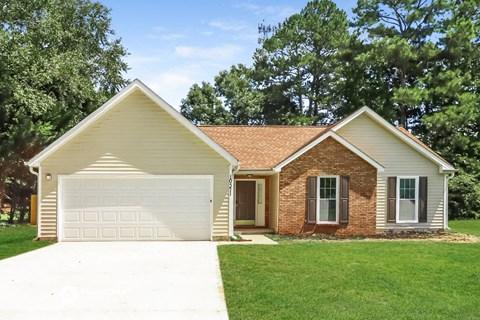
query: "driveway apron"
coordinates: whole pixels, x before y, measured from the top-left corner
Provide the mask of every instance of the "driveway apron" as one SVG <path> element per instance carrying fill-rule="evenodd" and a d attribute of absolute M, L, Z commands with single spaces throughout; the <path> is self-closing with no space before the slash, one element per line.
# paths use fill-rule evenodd
<path fill-rule="evenodd" d="M 23 319 L 117 319 L 137 319 L 141 320 L 156 319 L 228 319 L 219 266 L 216 243 L 210 242 L 78 242 L 72 243 L 64 242 L 0 261 L 0 297 L 5 298 L 0 311 L 0 319 L 10 320 Z"/>

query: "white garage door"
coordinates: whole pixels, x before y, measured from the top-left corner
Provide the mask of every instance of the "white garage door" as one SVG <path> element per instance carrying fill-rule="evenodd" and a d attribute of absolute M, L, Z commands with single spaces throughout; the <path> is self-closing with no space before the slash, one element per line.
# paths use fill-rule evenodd
<path fill-rule="evenodd" d="M 209 240 L 211 235 L 211 220 L 212 178 L 207 176 L 166 176 L 124 177 L 76 177 L 60 177 L 59 189 L 60 193 L 60 223 L 59 227 L 61 240 L 69 241 L 128 240 Z"/>

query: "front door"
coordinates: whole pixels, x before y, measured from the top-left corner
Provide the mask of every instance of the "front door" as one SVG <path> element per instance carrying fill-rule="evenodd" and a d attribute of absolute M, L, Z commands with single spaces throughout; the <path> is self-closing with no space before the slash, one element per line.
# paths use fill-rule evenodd
<path fill-rule="evenodd" d="M 255 225 L 256 203 L 256 181 L 236 181 L 236 225 Z"/>

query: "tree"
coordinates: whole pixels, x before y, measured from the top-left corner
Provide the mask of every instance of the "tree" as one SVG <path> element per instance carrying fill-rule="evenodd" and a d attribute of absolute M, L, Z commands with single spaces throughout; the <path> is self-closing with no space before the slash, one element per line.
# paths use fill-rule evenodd
<path fill-rule="evenodd" d="M 114 39 L 114 33 L 110 26 L 109 10 L 99 3 L 88 0 L 11 0 L 2 2 L 0 13 L 0 201 L 6 198 L 11 202 L 16 198 L 13 193 L 20 192 L 18 188 L 32 190 L 34 178 L 23 164 L 47 144 L 58 137 L 117 92 L 126 82 L 122 75 L 128 68 L 122 58 L 127 54 L 119 39 Z M 24 203 L 13 203 L 12 207 L 23 207 Z"/>
<path fill-rule="evenodd" d="M 253 79 L 253 71 L 242 64 L 232 66 L 229 70 L 221 71 L 215 78 L 215 85 L 217 96 L 221 97 L 224 104 L 224 108 L 228 110 L 232 116 L 232 123 L 239 124 L 245 125 L 250 124 L 259 124 L 266 123 L 262 112 L 263 100 L 264 96 L 259 90 L 255 88 L 255 83 Z"/>
<path fill-rule="evenodd" d="M 257 78 L 261 83 L 261 87 L 279 95 L 279 91 L 295 104 L 295 109 L 291 113 L 299 116 L 312 123 L 322 122 L 336 108 L 338 104 L 335 98 L 335 86 L 338 81 L 338 51 L 348 41 L 347 20 L 345 12 L 337 8 L 334 2 L 329 0 L 315 0 L 307 3 L 306 7 L 298 14 L 293 15 L 274 28 L 261 27 L 260 30 L 272 30 L 271 36 L 265 35 L 262 47 L 254 53 L 254 67 L 256 71 Z"/>
<path fill-rule="evenodd" d="M 201 86 L 194 84 L 190 89 L 185 99 L 182 99 L 180 108 L 181 114 L 191 121 L 195 124 L 210 124 L 217 125 L 232 124 L 232 117 L 223 106 L 221 101 L 217 97 L 214 86 L 206 82 L 202 82 Z"/>
<path fill-rule="evenodd" d="M 381 91 L 388 93 L 384 100 L 384 105 L 377 111 L 388 119 L 406 128 L 414 126 L 419 120 L 424 112 L 428 113 L 423 102 L 423 84 L 421 80 L 429 71 L 441 49 L 435 44 L 435 33 L 439 32 L 440 23 L 447 7 L 444 0 L 409 0 L 401 1 L 379 0 L 359 0 L 354 12 L 356 16 L 353 24 L 360 35 L 365 38 L 365 45 L 357 59 L 361 63 L 365 65 L 365 75 L 382 80 L 388 87 Z"/>

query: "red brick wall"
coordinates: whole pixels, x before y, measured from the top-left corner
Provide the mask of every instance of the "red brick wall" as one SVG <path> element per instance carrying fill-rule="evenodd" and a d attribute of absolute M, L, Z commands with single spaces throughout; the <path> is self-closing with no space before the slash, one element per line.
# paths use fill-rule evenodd
<path fill-rule="evenodd" d="M 371 234 L 376 232 L 376 169 L 332 138 L 328 138 L 283 168 L 280 174 L 279 221 L 279 234 L 295 234 L 314 231 L 320 233 L 355 234 Z M 349 211 L 349 222 L 326 226 L 305 223 L 307 196 L 307 176 L 346 175 L 350 176 Z"/>

